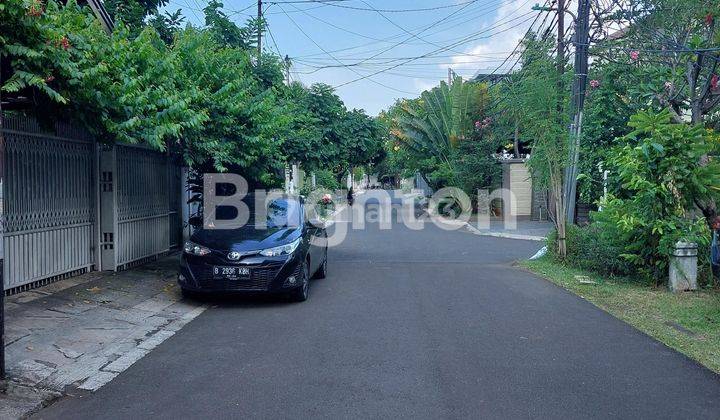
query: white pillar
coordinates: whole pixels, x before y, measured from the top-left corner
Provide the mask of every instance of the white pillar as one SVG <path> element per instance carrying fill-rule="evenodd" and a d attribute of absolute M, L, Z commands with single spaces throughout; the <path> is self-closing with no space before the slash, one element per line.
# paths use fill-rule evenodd
<path fill-rule="evenodd" d="M 697 260 L 698 248 L 697 244 L 680 241 L 675 244 L 674 250 L 669 262 L 669 278 L 668 287 L 673 292 L 697 290 Z"/>

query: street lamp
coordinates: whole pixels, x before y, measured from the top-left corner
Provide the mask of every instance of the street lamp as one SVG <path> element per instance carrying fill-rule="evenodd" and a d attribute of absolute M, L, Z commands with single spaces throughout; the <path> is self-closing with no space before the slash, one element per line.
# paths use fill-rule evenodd
<path fill-rule="evenodd" d="M 544 6 L 540 6 L 537 2 L 531 9 L 534 11 L 555 12 L 559 10 L 556 8 Z M 569 10 L 564 8 L 563 12 L 570 14 L 572 17 L 574 22 L 577 22 L 577 17 L 573 12 Z"/>

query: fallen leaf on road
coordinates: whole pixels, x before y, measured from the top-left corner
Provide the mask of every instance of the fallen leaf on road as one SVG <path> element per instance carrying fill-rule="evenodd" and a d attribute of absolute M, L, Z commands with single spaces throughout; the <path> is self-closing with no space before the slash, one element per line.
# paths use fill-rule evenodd
<path fill-rule="evenodd" d="M 96 286 L 91 288 L 85 289 L 93 293 L 97 293 L 101 291 L 101 288 L 100 288 Z"/>

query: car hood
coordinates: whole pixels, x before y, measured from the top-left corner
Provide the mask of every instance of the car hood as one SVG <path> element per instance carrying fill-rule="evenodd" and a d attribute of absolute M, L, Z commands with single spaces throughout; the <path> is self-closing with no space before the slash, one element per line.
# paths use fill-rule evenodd
<path fill-rule="evenodd" d="M 246 226 L 238 229 L 215 229 L 211 230 L 201 229 L 195 232 L 191 238 L 192 242 L 202 245 L 214 250 L 229 251 L 229 250 L 242 251 L 250 251 L 270 248 L 290 243 L 300 237 L 302 233 L 301 227 L 288 227 L 260 229 Z"/>

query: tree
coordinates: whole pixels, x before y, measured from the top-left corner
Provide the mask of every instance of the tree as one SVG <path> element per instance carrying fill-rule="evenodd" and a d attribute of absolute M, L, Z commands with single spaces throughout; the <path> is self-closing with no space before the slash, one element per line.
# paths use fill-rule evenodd
<path fill-rule="evenodd" d="M 264 24 L 256 19 L 249 19 L 245 26 L 237 26 L 222 10 L 224 4 L 218 0 L 210 0 L 207 5 L 203 10 L 205 17 L 205 24 L 217 43 L 221 45 L 239 48 L 248 51 L 252 51 L 256 49 L 257 36 L 258 32 L 263 30 Z"/>
<path fill-rule="evenodd" d="M 530 33 L 523 42 L 524 49 L 521 56 L 522 66 L 517 75 L 517 89 L 506 98 L 508 106 L 513 107 L 526 136 L 532 140 L 532 152 L 528 164 L 533 174 L 533 178 L 541 186 L 545 186 L 549 189 L 552 202 L 551 215 L 558 234 L 558 255 L 566 256 L 565 228 L 565 204 L 563 194 L 563 173 L 567 156 L 567 145 L 569 117 L 566 94 L 557 90 L 559 74 L 556 70 L 556 63 L 551 54 L 552 43 L 546 40 L 538 39 Z"/>
<path fill-rule="evenodd" d="M 407 146 L 427 156 L 431 156 L 440 163 L 445 166 L 452 172 L 454 168 L 450 156 L 452 149 L 472 132 L 474 121 L 473 116 L 479 115 L 487 96 L 487 90 L 484 85 L 463 82 L 461 77 L 456 76 L 451 86 L 442 81 L 439 86 L 423 93 L 417 101 L 407 101 L 402 103 L 397 121 L 399 130 L 403 140 Z"/>
<path fill-rule="evenodd" d="M 593 62 L 590 72 L 591 85 L 588 90 L 580 145 L 582 158 L 579 163 L 580 174 L 577 187 L 581 203 L 597 203 L 603 196 L 603 176 L 600 169 L 608 170 L 607 160 L 611 157 L 611 152 L 615 146 L 623 144 L 625 135 L 631 131 L 628 125 L 630 116 L 637 112 L 644 104 L 642 99 L 628 93 L 634 89 L 634 68 L 626 63 L 620 63 L 604 59 Z M 610 174 L 612 180 L 614 175 Z"/>
<path fill-rule="evenodd" d="M 392 131 L 402 145 L 423 158 L 420 166 L 433 167 L 430 177 L 435 187 L 445 184 L 457 185 L 457 169 L 451 155 L 456 147 L 470 136 L 475 128 L 476 118 L 481 115 L 487 102 L 487 90 L 486 85 L 464 82 L 458 75 L 450 86 L 443 81 L 439 86 L 422 93 L 420 99 L 401 101 L 393 112 L 397 128 Z M 422 173 L 429 174 L 428 170 Z"/>
<path fill-rule="evenodd" d="M 182 16 L 182 11 L 179 9 L 174 12 L 156 13 L 148 22 L 149 25 L 155 29 L 160 37 L 166 44 L 171 45 L 174 39 L 175 34 L 181 29 L 181 27 L 185 20 L 184 16 Z"/>
<path fill-rule="evenodd" d="M 720 33 L 716 28 L 719 10 L 714 0 L 651 0 L 640 2 L 627 0 L 618 3 L 619 9 L 610 17 L 628 25 L 627 35 L 602 46 L 611 50 L 606 54 L 616 57 L 624 55 L 624 61 L 631 61 L 639 70 L 634 89 L 637 95 L 650 98 L 654 102 L 670 110 L 673 121 L 680 123 L 702 124 L 717 111 L 720 104 L 720 86 L 718 72 Z M 716 202 L 696 200 L 709 225 L 717 214 Z M 704 165 L 710 162 L 710 156 L 701 156 L 700 163 Z"/>
<path fill-rule="evenodd" d="M 40 114 L 55 118 L 72 110 L 102 139 L 109 142 L 143 143 L 160 150 L 170 150 L 181 155 L 197 171 L 230 171 L 244 175 L 255 186 L 278 186 L 282 179 L 282 170 L 285 162 L 301 160 L 319 169 L 331 167 L 338 174 L 353 165 L 363 165 L 375 159 L 381 140 L 377 123 L 361 111 L 349 111 L 330 86 L 316 85 L 308 89 L 298 85 L 287 87 L 283 84 L 283 63 L 279 57 L 265 53 L 260 60 L 252 44 L 261 25 L 251 20 L 246 26 L 238 27 L 221 11 L 222 3 L 213 0 L 205 7 L 207 28 L 179 28 L 181 20 L 177 12 L 161 20 L 156 16 L 134 29 L 120 21 L 112 35 L 105 33 L 87 7 L 80 7 L 72 0 L 62 7 L 52 1 L 47 3 L 11 0 L 0 4 L 0 51 L 3 61 L 0 83 L 4 92 L 33 99 L 28 106 L 43 110 Z M 164 2 L 136 2 L 121 7 L 142 6 L 146 17 L 153 6 Z"/>
<path fill-rule="evenodd" d="M 10 0 L 0 5 L 0 57 L 4 64 L 4 70 L 0 77 L 0 88 L 13 99 L 29 98 L 29 101 L 36 104 L 47 99 L 57 103 L 64 104 L 68 102 L 69 94 L 79 86 L 86 76 L 98 70 L 98 65 L 93 66 L 89 60 L 84 60 L 82 54 L 87 42 L 91 42 L 102 36 L 99 26 L 93 17 L 81 10 L 73 0 L 63 7 L 52 1 L 45 4 L 39 0 L 28 3 L 23 0 Z"/>
<path fill-rule="evenodd" d="M 666 277 L 668 260 L 676 241 L 683 240 L 709 245 L 709 235 L 702 219 L 693 215 L 694 200 L 701 199 L 716 200 L 720 195 L 720 163 L 712 161 L 704 165 L 700 164 L 700 157 L 717 151 L 717 145 L 708 139 L 708 132 L 701 126 L 672 122 L 670 111 L 666 109 L 661 112 L 642 111 L 632 116 L 629 124 L 633 130 L 626 137 L 626 144 L 615 149 L 609 162 L 628 194 L 624 197 L 610 196 L 603 205 L 603 211 L 597 214 L 597 223 L 606 231 L 617 232 L 615 238 L 625 249 L 623 256 L 637 266 L 641 272 L 658 281 Z"/>
<path fill-rule="evenodd" d="M 108 13 L 116 23 L 121 22 L 127 26 L 131 34 L 135 35 L 139 34 L 142 29 L 145 25 L 146 18 L 150 16 L 158 16 L 158 10 L 167 4 L 169 0 L 104 0 L 104 6 Z"/>

